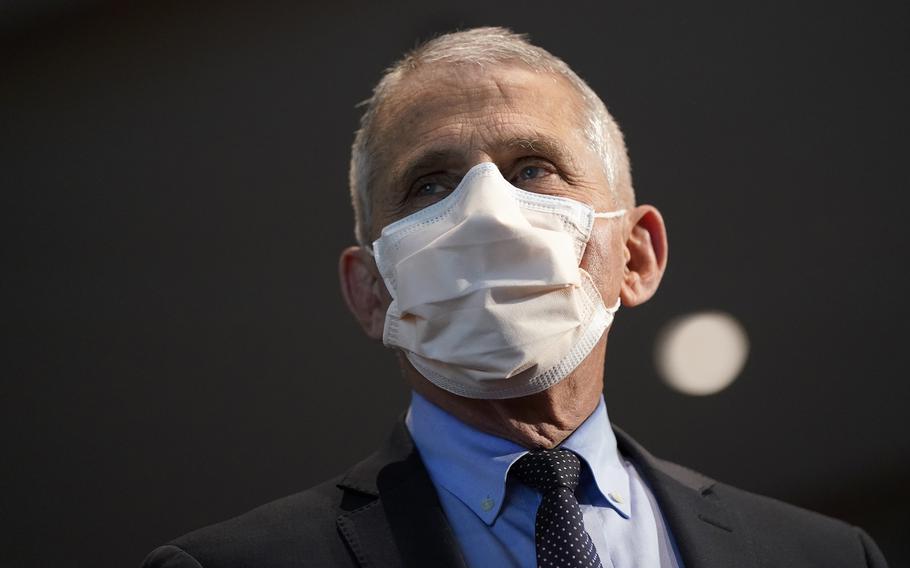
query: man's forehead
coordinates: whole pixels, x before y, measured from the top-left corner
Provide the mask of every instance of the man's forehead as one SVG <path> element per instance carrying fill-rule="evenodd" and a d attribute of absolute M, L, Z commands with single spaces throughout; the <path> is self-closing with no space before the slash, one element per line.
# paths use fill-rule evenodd
<path fill-rule="evenodd" d="M 570 155 L 570 147 L 579 142 L 582 110 L 582 102 L 578 94 L 564 78 L 549 73 L 539 72 L 517 65 L 490 67 L 436 64 L 409 72 L 386 100 L 380 115 L 376 153 L 382 156 L 388 174 L 400 174 L 416 160 L 440 159 L 449 154 L 474 147 L 539 149 Z"/>
<path fill-rule="evenodd" d="M 501 65 L 482 67 L 476 65 L 439 63 L 422 67 L 408 72 L 389 94 L 381 112 L 383 125 L 387 129 L 407 130 L 423 125 L 427 128 L 433 128 L 436 121 L 443 121 L 452 117 L 515 112 L 536 115 L 544 121 L 553 122 L 578 119 L 580 97 L 564 77 L 549 73 L 535 71 L 521 65 Z"/>
<path fill-rule="evenodd" d="M 420 96 L 421 91 L 435 92 L 437 84 L 445 86 L 447 93 L 459 94 L 458 87 L 465 88 L 464 93 L 470 96 L 476 91 L 481 91 L 491 87 L 504 89 L 499 93 L 506 97 L 515 93 L 511 89 L 530 87 L 539 90 L 550 88 L 561 88 L 566 85 L 560 76 L 549 72 L 534 70 L 521 63 L 504 63 L 485 65 L 462 63 L 431 63 L 408 71 L 399 83 L 399 94 L 406 96 L 411 94 Z"/>

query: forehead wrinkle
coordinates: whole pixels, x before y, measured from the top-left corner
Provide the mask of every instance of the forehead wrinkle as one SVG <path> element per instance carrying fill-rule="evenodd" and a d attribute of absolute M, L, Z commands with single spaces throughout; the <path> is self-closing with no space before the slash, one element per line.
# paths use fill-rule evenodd
<path fill-rule="evenodd" d="M 458 115 L 503 114 L 515 112 L 516 106 L 531 87 L 524 80 L 499 77 L 492 72 L 475 69 L 463 70 L 460 65 L 439 65 L 412 71 L 387 96 L 377 114 L 383 120 L 377 120 L 378 130 L 388 130 L 398 124 L 419 122 L 423 117 L 448 114 L 449 117 Z M 508 71 L 511 65 L 496 68 L 501 71 Z M 564 102 L 560 102 L 557 108 L 564 108 Z M 534 79 L 545 77 L 535 74 Z M 531 69 L 524 70 L 533 73 Z"/>
<path fill-rule="evenodd" d="M 487 72 L 478 69 L 462 70 L 460 66 L 434 65 L 427 69 L 413 70 L 390 92 L 377 112 L 376 135 L 391 134 L 396 130 L 405 129 L 412 132 L 422 126 L 427 129 L 426 122 L 451 121 L 455 118 L 465 122 L 486 119 L 491 127 L 507 124 L 512 115 L 523 112 L 515 106 L 527 97 L 527 92 L 550 88 L 557 86 L 569 88 L 569 84 L 556 77 L 535 73 L 530 69 L 524 69 L 536 84 L 529 84 L 526 77 L 512 78 L 497 76 L 494 69 Z M 558 102 L 548 92 L 550 110 L 533 118 L 551 127 L 557 127 L 566 119 L 581 127 L 582 121 L 576 109 L 579 105 L 578 96 L 572 93 L 566 98 L 560 93 Z M 509 71 L 511 66 L 504 66 L 498 71 Z M 421 134 L 421 138 L 429 134 L 430 130 Z"/>

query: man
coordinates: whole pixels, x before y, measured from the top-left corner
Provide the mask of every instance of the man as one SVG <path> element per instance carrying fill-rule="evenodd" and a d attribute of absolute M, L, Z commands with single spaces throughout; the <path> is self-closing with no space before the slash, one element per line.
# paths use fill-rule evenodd
<path fill-rule="evenodd" d="M 442 36 L 414 50 L 385 74 L 368 103 L 353 148 L 350 179 L 359 245 L 343 251 L 340 262 L 341 292 L 365 334 L 396 349 L 404 376 L 414 391 L 410 409 L 385 446 L 337 479 L 187 535 L 150 553 L 144 566 L 580 566 L 655 567 L 886 566 L 880 552 L 863 530 L 782 503 L 741 491 L 654 457 L 610 423 L 602 394 L 609 325 L 620 305 L 629 310 L 647 301 L 658 289 L 668 258 L 664 222 L 654 206 L 636 205 L 622 134 L 598 96 L 560 60 L 506 29 L 482 28 Z"/>

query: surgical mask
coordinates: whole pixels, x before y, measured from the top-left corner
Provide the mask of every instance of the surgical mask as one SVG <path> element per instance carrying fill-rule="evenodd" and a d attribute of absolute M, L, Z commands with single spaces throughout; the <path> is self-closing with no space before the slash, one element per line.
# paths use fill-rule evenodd
<path fill-rule="evenodd" d="M 470 169 L 456 189 L 440 201 L 385 227 L 373 245 L 374 260 L 392 298 L 386 316 L 382 340 L 386 346 L 401 349 L 415 369 L 435 385 L 459 396 L 483 399 L 515 398 L 540 392 L 563 380 L 588 355 L 611 324 L 619 303 L 607 309 L 590 275 L 579 266 L 596 218 L 621 218 L 625 210 L 597 214 L 589 205 L 570 199 L 523 191 L 505 180 L 494 163 L 481 163 Z"/>

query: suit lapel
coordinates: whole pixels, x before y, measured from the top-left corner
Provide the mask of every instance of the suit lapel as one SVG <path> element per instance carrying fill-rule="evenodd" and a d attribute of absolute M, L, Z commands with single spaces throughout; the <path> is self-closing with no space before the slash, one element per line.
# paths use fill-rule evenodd
<path fill-rule="evenodd" d="M 436 493 L 403 422 L 399 421 L 385 446 L 372 456 L 354 467 L 338 485 L 347 491 L 347 504 L 343 500 L 342 509 L 347 511 L 338 517 L 337 526 L 361 566 L 430 566 L 464 568 L 465 564 L 461 552 L 438 500 Z"/>
<path fill-rule="evenodd" d="M 717 482 L 678 465 L 655 458 L 623 431 L 613 426 L 620 452 L 630 458 L 653 492 L 659 504 L 661 512 L 677 545 L 685 568 L 752 568 L 756 565 L 752 544 L 736 513 L 725 508 L 723 501 L 713 490 Z"/>

